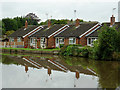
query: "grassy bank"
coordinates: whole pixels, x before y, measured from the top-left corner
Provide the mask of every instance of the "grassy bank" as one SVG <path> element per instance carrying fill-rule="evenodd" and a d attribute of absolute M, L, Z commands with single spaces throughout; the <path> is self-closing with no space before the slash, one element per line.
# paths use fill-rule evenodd
<path fill-rule="evenodd" d="M 61 50 L 59 48 L 51 49 L 36 49 L 24 48 L 0 48 L 1 49 L 7 49 L 11 50 L 9 49 L 16 50 L 24 50 L 37 51 L 52 51 Z"/>

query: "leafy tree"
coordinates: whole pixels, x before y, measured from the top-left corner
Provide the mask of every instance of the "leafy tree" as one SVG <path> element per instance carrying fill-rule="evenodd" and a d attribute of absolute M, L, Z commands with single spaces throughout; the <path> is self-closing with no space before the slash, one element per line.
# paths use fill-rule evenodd
<path fill-rule="evenodd" d="M 23 25 L 21 21 L 21 18 L 23 17 L 16 17 L 13 19 L 17 21 L 18 28 L 21 28 Z"/>
<path fill-rule="evenodd" d="M 116 42 L 118 39 L 118 33 L 116 29 L 114 28 L 116 27 L 109 27 L 106 25 L 104 25 L 99 32 L 98 39 L 98 43 L 94 45 L 94 53 L 96 57 L 97 55 L 97 59 L 104 59 L 104 60 L 108 59 L 112 59 L 112 56 L 113 52 L 117 52 L 115 51 L 119 49 L 118 48 L 116 45 L 120 42 Z"/>
<path fill-rule="evenodd" d="M 5 27 L 3 22 L 0 20 L 0 34 L 3 35 L 4 35 L 6 31 L 5 32 Z"/>
<path fill-rule="evenodd" d="M 2 20 L 5 26 L 6 31 L 11 30 L 17 30 L 18 28 L 17 21 L 13 19 L 7 18 L 6 18 L 2 19 Z"/>

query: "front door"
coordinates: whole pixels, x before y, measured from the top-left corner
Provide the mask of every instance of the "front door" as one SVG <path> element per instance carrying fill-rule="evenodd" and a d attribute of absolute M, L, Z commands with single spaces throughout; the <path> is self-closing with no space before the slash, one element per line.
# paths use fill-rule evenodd
<path fill-rule="evenodd" d="M 46 41 L 45 37 L 41 37 L 40 44 L 41 48 L 46 48 Z"/>
<path fill-rule="evenodd" d="M 56 38 L 56 47 L 59 47 L 59 38 Z"/>
<path fill-rule="evenodd" d="M 64 44 L 64 38 L 60 37 L 62 38 L 56 38 L 56 47 L 60 47 L 60 44 Z"/>

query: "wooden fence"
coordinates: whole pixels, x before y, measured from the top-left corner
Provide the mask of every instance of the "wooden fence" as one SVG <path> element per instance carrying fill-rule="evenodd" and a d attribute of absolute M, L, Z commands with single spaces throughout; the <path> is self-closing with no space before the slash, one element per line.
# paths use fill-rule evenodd
<path fill-rule="evenodd" d="M 12 47 L 16 48 L 20 47 L 24 47 L 24 42 L 0 42 L 0 47 Z"/>

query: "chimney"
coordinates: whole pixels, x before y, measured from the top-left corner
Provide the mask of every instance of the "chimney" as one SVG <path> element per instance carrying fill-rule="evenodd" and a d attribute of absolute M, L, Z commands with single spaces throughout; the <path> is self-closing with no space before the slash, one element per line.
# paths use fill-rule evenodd
<path fill-rule="evenodd" d="M 80 24 L 80 20 L 78 19 L 76 19 L 76 23 L 75 25 L 77 28 Z"/>
<path fill-rule="evenodd" d="M 51 22 L 49 18 L 48 23 L 48 29 L 51 25 Z"/>
<path fill-rule="evenodd" d="M 112 17 L 110 19 L 110 26 L 113 26 L 115 23 L 115 18 L 112 14 Z"/>
<path fill-rule="evenodd" d="M 26 19 L 25 26 L 26 29 L 28 27 L 28 23 Z"/>

